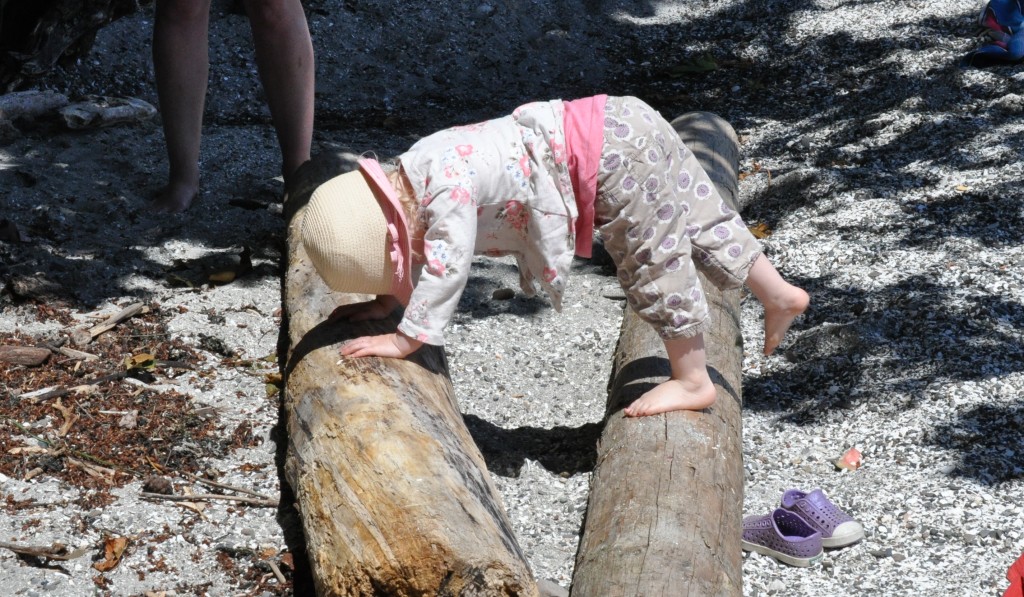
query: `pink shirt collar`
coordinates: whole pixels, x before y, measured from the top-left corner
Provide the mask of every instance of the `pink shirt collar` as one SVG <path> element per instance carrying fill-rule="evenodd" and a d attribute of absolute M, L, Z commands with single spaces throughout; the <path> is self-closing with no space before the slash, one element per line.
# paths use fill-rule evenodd
<path fill-rule="evenodd" d="M 412 292 L 411 271 L 411 241 L 409 235 L 409 226 L 397 194 L 377 160 L 364 158 L 358 160 L 361 170 L 373 183 L 379 192 L 375 194 L 387 221 L 389 244 L 388 248 L 394 274 L 391 286 L 391 293 L 403 305 L 407 305 Z"/>

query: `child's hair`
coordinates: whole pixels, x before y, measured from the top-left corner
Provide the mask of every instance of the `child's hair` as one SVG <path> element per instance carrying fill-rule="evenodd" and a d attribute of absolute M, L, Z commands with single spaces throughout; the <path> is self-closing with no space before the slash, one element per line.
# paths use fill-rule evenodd
<path fill-rule="evenodd" d="M 420 204 L 410 183 L 400 164 L 397 160 L 388 160 L 379 163 L 395 190 L 408 224 L 411 238 L 421 238 L 424 231 L 424 223 L 420 208 Z M 414 256 L 422 257 L 414 249 Z"/>

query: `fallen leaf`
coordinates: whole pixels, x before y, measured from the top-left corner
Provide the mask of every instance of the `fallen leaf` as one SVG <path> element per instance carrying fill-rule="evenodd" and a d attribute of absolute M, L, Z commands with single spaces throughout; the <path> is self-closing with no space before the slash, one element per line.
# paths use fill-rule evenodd
<path fill-rule="evenodd" d="M 959 192 L 966 192 L 972 189 L 971 188 L 971 187 L 964 185 L 959 185 L 954 189 Z"/>
<path fill-rule="evenodd" d="M 15 447 L 8 450 L 8 453 L 13 455 L 26 454 L 34 454 L 41 453 L 45 454 L 51 451 L 47 448 L 36 446 L 24 446 L 20 447 Z"/>
<path fill-rule="evenodd" d="M 758 223 L 748 226 L 749 230 L 754 237 L 758 239 L 763 239 L 767 237 L 771 234 L 771 230 L 767 224 L 763 222 L 758 222 Z"/>
<path fill-rule="evenodd" d="M 149 370 L 155 368 L 155 359 L 154 355 L 147 353 L 139 353 L 125 358 L 125 366 L 127 370 L 133 370 L 140 369 Z"/>
<path fill-rule="evenodd" d="M 713 71 L 718 68 L 718 64 L 709 52 L 697 57 L 686 60 L 668 69 L 669 74 L 673 76 L 681 76 L 687 74 L 695 74 Z"/>
<path fill-rule="evenodd" d="M 195 502 L 187 501 L 183 501 L 179 502 L 174 502 L 175 505 L 183 508 L 191 510 L 197 513 L 201 518 L 206 519 L 204 512 L 205 504 Z"/>
<path fill-rule="evenodd" d="M 221 284 L 226 284 L 232 282 L 236 276 L 236 272 L 229 270 L 211 273 L 208 278 L 210 282 Z"/>
<path fill-rule="evenodd" d="M 264 547 L 257 554 L 259 558 L 265 560 L 273 557 L 277 555 L 277 551 L 276 548 L 270 547 Z"/>
<path fill-rule="evenodd" d="M 123 415 L 118 421 L 118 427 L 129 429 L 134 429 L 137 427 L 139 410 L 132 410 Z"/>
<path fill-rule="evenodd" d="M 128 539 L 124 537 L 107 537 L 104 541 L 104 560 L 93 564 L 93 568 L 101 572 L 110 571 L 118 565 L 123 554 L 128 544 Z"/>
<path fill-rule="evenodd" d="M 845 452 L 843 456 L 835 461 L 834 464 L 839 470 L 844 470 L 855 471 L 862 465 L 862 454 L 855 448 L 850 448 Z"/>
<path fill-rule="evenodd" d="M 71 391 L 78 395 L 89 395 L 97 393 L 99 389 L 98 385 L 94 384 L 84 384 L 71 388 Z"/>

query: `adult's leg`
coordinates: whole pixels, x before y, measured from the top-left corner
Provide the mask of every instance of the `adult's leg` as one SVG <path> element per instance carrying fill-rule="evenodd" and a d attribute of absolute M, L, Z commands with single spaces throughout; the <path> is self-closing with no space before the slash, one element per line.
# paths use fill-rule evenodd
<path fill-rule="evenodd" d="M 169 176 L 167 185 L 155 202 L 154 209 L 161 212 L 176 213 L 187 209 L 198 192 L 200 179 L 199 158 L 203 111 L 209 70 L 208 53 L 208 33 L 210 0 L 157 0 L 156 4 L 153 39 L 153 55 L 157 91 L 168 156 Z"/>
<path fill-rule="evenodd" d="M 287 180 L 302 163 L 309 159 L 313 125 L 314 103 L 314 60 L 312 43 L 304 11 L 299 0 L 247 0 L 245 4 L 253 34 L 257 64 L 282 153 L 282 172 Z"/>

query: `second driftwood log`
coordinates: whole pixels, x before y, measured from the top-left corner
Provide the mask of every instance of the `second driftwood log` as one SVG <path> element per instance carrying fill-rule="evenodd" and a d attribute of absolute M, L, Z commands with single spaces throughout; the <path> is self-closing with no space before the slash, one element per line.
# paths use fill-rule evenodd
<path fill-rule="evenodd" d="M 648 325 L 627 309 L 615 355 L 606 426 L 600 441 L 582 539 L 577 556 L 571 595 L 578 597 L 698 597 L 741 594 L 741 553 L 740 542 L 742 511 L 741 380 L 742 341 L 738 326 L 739 291 L 720 292 L 702 277 L 714 325 L 705 333 L 709 370 L 718 391 L 716 404 L 702 412 L 676 412 L 639 419 L 625 419 L 620 410 L 668 375 L 669 369 L 662 342 Z M 709 113 L 690 113 L 672 122 L 726 199 L 736 206 L 738 143 L 731 125 Z"/>
<path fill-rule="evenodd" d="M 296 175 L 284 206 L 288 220 L 288 249 L 284 291 L 288 348 L 283 409 L 287 424 L 286 479 L 295 495 L 305 535 L 312 576 L 318 595 L 369 595 L 534 596 L 538 590 L 480 453 L 467 430 L 454 399 L 443 350 L 428 345 L 407 359 L 339 359 L 338 344 L 351 337 L 394 330 L 395 321 L 351 325 L 325 324 L 326 317 L 340 304 L 369 298 L 330 292 L 311 266 L 297 235 L 305 203 L 317 185 L 354 167 L 353 158 L 342 153 L 307 163 Z"/>

